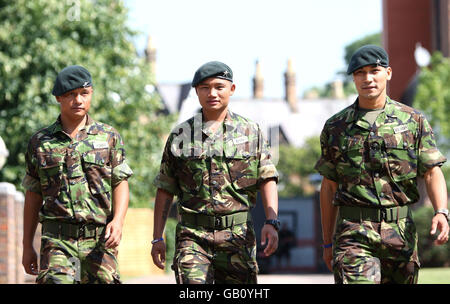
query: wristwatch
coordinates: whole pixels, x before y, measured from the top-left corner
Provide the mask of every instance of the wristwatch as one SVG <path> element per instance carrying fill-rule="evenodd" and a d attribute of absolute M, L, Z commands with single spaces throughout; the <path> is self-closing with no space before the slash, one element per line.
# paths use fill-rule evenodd
<path fill-rule="evenodd" d="M 273 226 L 277 232 L 278 230 L 279 232 L 280 226 L 280 221 L 275 219 L 268 219 L 270 220 L 265 220 L 264 224 L 268 224 Z"/>
<path fill-rule="evenodd" d="M 448 221 L 450 220 L 449 210 L 447 209 L 438 209 L 435 213 L 435 215 L 440 214 L 441 214 L 445 215 Z"/>

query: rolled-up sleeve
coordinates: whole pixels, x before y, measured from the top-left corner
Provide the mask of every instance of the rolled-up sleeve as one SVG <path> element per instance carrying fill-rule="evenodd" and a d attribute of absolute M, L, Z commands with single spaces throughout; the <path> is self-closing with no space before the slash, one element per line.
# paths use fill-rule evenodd
<path fill-rule="evenodd" d="M 118 184 L 124 180 L 126 180 L 133 175 L 133 172 L 129 165 L 126 157 L 125 148 L 123 141 L 120 135 L 117 133 L 116 135 L 117 137 L 115 145 L 112 150 L 112 180 L 111 178 L 112 187 L 116 187 Z"/>
<path fill-rule="evenodd" d="M 180 191 L 178 185 L 174 172 L 175 158 L 171 151 L 172 136 L 170 136 L 166 143 L 163 153 L 159 172 L 153 182 L 154 186 L 158 188 L 162 189 L 174 195 L 179 195 Z"/>
<path fill-rule="evenodd" d="M 37 193 L 41 194 L 42 192 L 40 180 L 38 173 L 37 160 L 33 151 L 31 143 L 29 143 L 25 155 L 25 160 L 26 172 L 24 177 L 22 181 L 22 185 L 26 190 Z"/>
<path fill-rule="evenodd" d="M 321 152 L 321 156 L 315 165 L 315 169 L 323 176 L 333 181 L 337 182 L 338 180 L 336 166 L 331 153 L 330 154 L 330 150 L 329 135 L 328 137 L 325 127 L 321 133 L 320 138 Z"/>
<path fill-rule="evenodd" d="M 270 179 L 274 179 L 278 184 L 279 175 L 275 165 L 270 151 L 270 147 L 267 141 L 262 134 L 262 133 L 258 126 L 258 131 L 260 156 L 258 170 L 258 184 L 265 180 Z"/>
<path fill-rule="evenodd" d="M 418 156 L 418 172 L 419 176 L 423 176 L 427 170 L 431 169 L 435 166 L 442 166 L 447 160 L 445 156 L 438 150 L 432 128 L 426 118 L 422 115 L 421 119 L 419 135 Z"/>

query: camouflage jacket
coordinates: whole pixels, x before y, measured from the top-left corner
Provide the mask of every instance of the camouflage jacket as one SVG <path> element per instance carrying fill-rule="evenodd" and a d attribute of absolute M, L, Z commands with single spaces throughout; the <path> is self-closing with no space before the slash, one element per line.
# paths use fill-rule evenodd
<path fill-rule="evenodd" d="M 383 111 L 372 126 L 363 118 L 363 114 L 358 109 L 358 101 L 333 116 L 326 122 L 320 138 L 322 151 L 321 157 L 315 167 L 321 175 L 338 183 L 339 186 L 335 197 L 334 204 L 372 207 L 388 207 L 401 206 L 416 202 L 419 198 L 416 178 L 424 175 L 426 171 L 434 166 L 440 166 L 447 160 L 437 148 L 432 130 L 424 115 L 412 108 L 392 100 L 388 97 Z"/>
<path fill-rule="evenodd" d="M 159 173 L 154 182 L 155 186 L 177 196 L 179 213 L 202 213 L 211 215 L 218 214 L 229 214 L 239 211 L 248 211 L 256 202 L 256 197 L 259 184 L 265 179 L 274 178 L 278 183 L 278 173 L 272 161 L 267 142 L 263 138 L 260 128 L 257 124 L 228 110 L 227 116 L 222 126 L 215 133 L 211 132 L 208 123 L 203 123 L 202 114 L 200 113 L 176 127 L 169 136 L 163 154 Z"/>
<path fill-rule="evenodd" d="M 22 183 L 25 189 L 42 195 L 44 202 L 40 212 L 40 221 L 53 220 L 76 223 L 90 223 L 105 224 L 112 219 L 112 189 L 122 181 L 131 176 L 132 172 L 126 161 L 123 142 L 118 132 L 109 125 L 93 121 L 89 115 L 85 127 L 78 132 L 77 137 L 73 139 L 63 131 L 60 118 L 52 125 L 39 131 L 31 137 L 26 154 L 26 174 Z"/>

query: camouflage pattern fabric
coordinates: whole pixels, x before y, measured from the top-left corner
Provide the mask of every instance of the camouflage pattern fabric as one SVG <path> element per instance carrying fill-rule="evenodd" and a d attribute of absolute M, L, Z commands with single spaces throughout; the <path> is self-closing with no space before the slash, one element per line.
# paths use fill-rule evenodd
<path fill-rule="evenodd" d="M 77 238 L 79 239 L 60 237 L 47 233 L 42 236 L 41 245 L 40 271 L 36 281 L 39 284 L 119 284 L 121 283 L 117 260 L 117 249 L 106 249 L 104 245 L 103 235 L 92 238 Z"/>
<path fill-rule="evenodd" d="M 396 222 L 376 222 L 368 221 L 354 222 L 342 218 L 338 218 L 333 244 L 333 266 L 335 282 L 339 284 L 378 284 L 382 283 L 411 284 L 417 283 L 418 271 L 420 266 L 417 248 L 417 233 L 413 220 L 409 217 L 400 219 Z"/>
<path fill-rule="evenodd" d="M 180 214 L 187 213 L 199 213 L 213 215 L 222 214 L 229 214 L 241 211 L 248 211 L 256 204 L 256 194 L 259 184 L 266 179 L 273 178 L 278 182 L 278 174 L 272 162 L 268 144 L 264 139 L 258 125 L 241 116 L 229 111 L 223 125 L 216 133 L 212 133 L 207 124 L 203 124 L 201 113 L 176 127 L 169 136 L 164 150 L 159 173 L 154 182 L 156 187 L 178 196 L 178 210 Z"/>
<path fill-rule="evenodd" d="M 330 118 L 326 123 L 321 135 L 322 156 L 315 166 L 320 174 L 337 183 L 338 187 L 333 202 L 337 206 L 384 208 L 409 205 L 418 201 L 417 177 L 424 175 L 427 170 L 435 166 L 440 166 L 447 160 L 437 149 L 432 129 L 424 116 L 417 110 L 387 98 L 384 110 L 378 116 L 372 125 L 365 118 L 367 111 L 359 111 L 358 101 Z M 341 218 L 337 222 L 334 238 L 333 248 L 335 283 L 416 283 L 419 264 L 417 252 L 417 237 L 414 224 L 411 218 L 404 218 L 390 223 L 368 221 L 354 222 Z"/>
<path fill-rule="evenodd" d="M 159 174 L 154 181 L 155 186 L 177 196 L 178 200 L 177 204 L 179 214 L 193 214 L 224 215 L 239 212 L 247 212 L 255 205 L 258 188 L 262 181 L 269 179 L 278 180 L 278 174 L 272 162 L 268 144 L 264 139 L 258 124 L 228 110 L 227 117 L 221 127 L 214 134 L 208 124 L 203 122 L 202 113 L 198 114 L 175 128 L 169 136 L 164 150 Z M 179 225 L 177 229 L 176 248 L 174 263 L 178 282 L 196 283 L 215 282 L 244 283 L 255 282 L 257 270 L 256 261 L 256 247 L 253 228 L 237 225 L 228 229 L 210 231 L 201 227 L 190 227 Z"/>
<path fill-rule="evenodd" d="M 388 96 L 384 111 L 378 116 L 374 124 L 370 125 L 363 117 L 366 113 L 358 111 L 358 101 L 330 118 L 326 123 L 320 138 L 322 150 L 322 155 L 316 165 L 316 169 L 322 175 L 340 184 L 333 204 L 339 205 L 374 207 L 390 207 L 407 205 L 417 202 L 419 198 L 416 177 L 423 176 L 426 171 L 434 166 L 440 166 L 447 160 L 437 149 L 432 129 L 424 116 L 417 110 L 392 100 Z"/>
<path fill-rule="evenodd" d="M 176 278 L 178 284 L 209 284 L 213 283 L 218 284 L 257 284 L 257 279 L 258 267 L 256 261 L 256 241 L 254 229 L 251 223 L 232 226 L 234 227 L 221 230 L 213 230 L 199 229 L 195 227 L 178 224 L 176 232 L 177 246 L 172 269 L 174 270 Z"/>
<path fill-rule="evenodd" d="M 112 218 L 112 189 L 123 180 L 131 176 L 132 172 L 125 158 L 124 144 L 118 132 L 113 128 L 105 124 L 93 121 L 88 115 L 86 126 L 78 132 L 77 138 L 71 139 L 62 129 L 60 118 L 52 125 L 37 132 L 30 140 L 26 154 L 26 174 L 22 183 L 25 189 L 42 195 L 44 203 L 40 213 L 40 221 L 53 220 L 76 223 L 88 223 L 107 224 Z"/>

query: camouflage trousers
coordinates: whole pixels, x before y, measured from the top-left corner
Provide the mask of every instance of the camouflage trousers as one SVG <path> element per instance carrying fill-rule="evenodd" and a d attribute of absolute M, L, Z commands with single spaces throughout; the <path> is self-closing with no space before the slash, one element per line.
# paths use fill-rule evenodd
<path fill-rule="evenodd" d="M 40 260 L 40 270 L 36 282 L 39 284 L 75 284 L 79 283 L 84 284 L 120 284 L 121 282 L 118 270 L 117 255 L 117 249 L 105 249 L 103 235 L 90 238 L 78 238 L 78 239 L 62 237 L 58 237 L 46 233 L 42 237 L 41 241 Z"/>
<path fill-rule="evenodd" d="M 175 273 L 177 284 L 257 284 L 257 278 L 258 268 L 256 260 L 256 241 L 254 229 L 252 223 L 245 223 L 221 230 L 212 230 L 184 225 L 179 223 L 176 230 L 176 249 L 172 268 Z"/>
<path fill-rule="evenodd" d="M 418 272 L 420 266 L 417 249 L 417 234 L 414 222 L 410 217 L 401 219 L 394 222 L 350 221 L 339 217 L 337 222 L 333 245 L 333 266 L 335 283 L 340 284 L 357 283 L 378 284 L 382 283 L 411 284 L 417 284 Z"/>

